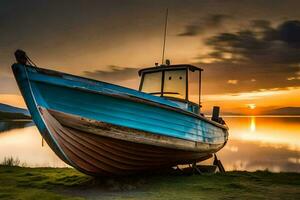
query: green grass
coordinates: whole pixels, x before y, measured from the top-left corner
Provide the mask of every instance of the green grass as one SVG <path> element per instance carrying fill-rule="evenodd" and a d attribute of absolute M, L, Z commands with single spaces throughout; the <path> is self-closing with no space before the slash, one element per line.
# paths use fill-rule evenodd
<path fill-rule="evenodd" d="M 9 166 L 9 167 L 16 166 L 21 166 L 20 164 L 20 160 L 17 158 L 13 158 L 12 156 L 10 157 L 4 157 L 4 159 L 0 165 Z M 24 166 L 25 168 L 25 164 L 23 164 Z"/>
<path fill-rule="evenodd" d="M 130 177 L 112 178 L 93 178 L 80 173 L 73 169 L 67 168 L 26 168 L 10 166 L 0 166 L 0 199 L 101 199 L 150 199 L 173 199 L 187 199 L 252 199 L 299 199 L 300 195 L 300 174 L 294 173 L 271 173 L 266 171 L 252 172 L 229 172 L 225 174 L 189 175 L 170 174 L 162 175 L 147 175 Z"/>

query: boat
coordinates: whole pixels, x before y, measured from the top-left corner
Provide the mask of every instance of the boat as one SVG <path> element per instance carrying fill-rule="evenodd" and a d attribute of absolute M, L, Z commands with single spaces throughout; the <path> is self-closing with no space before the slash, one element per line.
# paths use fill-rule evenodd
<path fill-rule="evenodd" d="M 114 176 L 135 174 L 172 167 L 183 164 L 192 164 L 210 158 L 224 146 L 228 139 L 228 127 L 220 117 L 215 112 L 212 119 L 205 117 L 201 111 L 201 77 L 202 69 L 188 64 L 173 65 L 169 63 L 139 70 L 139 74 L 141 78 L 139 90 L 132 89 L 100 81 L 42 68 L 32 65 L 29 59 L 23 51 L 17 51 L 15 55 L 18 62 L 12 65 L 12 69 L 19 88 L 30 112 L 31 116 L 43 138 L 59 158 L 69 165 L 86 174 L 94 176 Z"/>

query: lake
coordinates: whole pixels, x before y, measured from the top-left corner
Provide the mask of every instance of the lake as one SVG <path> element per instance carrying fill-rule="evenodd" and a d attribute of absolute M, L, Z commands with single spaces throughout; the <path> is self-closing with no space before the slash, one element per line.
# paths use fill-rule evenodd
<path fill-rule="evenodd" d="M 225 120 L 229 127 L 229 140 L 225 147 L 217 154 L 221 160 L 226 170 L 243 170 L 252 171 L 269 169 L 269 171 L 278 172 L 282 171 L 291 172 L 300 172 L 300 117 L 286 116 L 287 117 L 269 116 L 265 117 L 261 116 L 250 116 L 248 117 L 224 117 Z M 67 167 L 52 151 L 46 144 L 42 145 L 42 139 L 37 129 L 32 122 L 24 121 L 20 121 L 8 122 L 0 121 L 0 163 L 6 157 L 11 157 L 18 158 L 23 165 L 33 167 Z M 207 163 L 212 163 L 212 159 L 204 162 Z"/>

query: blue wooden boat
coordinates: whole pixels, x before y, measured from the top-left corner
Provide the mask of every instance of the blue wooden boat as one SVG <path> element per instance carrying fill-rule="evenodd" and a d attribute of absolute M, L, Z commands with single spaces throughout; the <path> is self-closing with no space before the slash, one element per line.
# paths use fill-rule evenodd
<path fill-rule="evenodd" d="M 191 94 L 200 95 L 201 69 L 191 65 L 167 65 L 157 66 L 140 70 L 141 81 L 139 91 L 103 82 L 28 65 L 26 61 L 19 60 L 12 67 L 18 85 L 34 121 L 42 136 L 55 153 L 65 162 L 83 173 L 94 175 L 121 175 L 132 174 L 150 170 L 175 166 L 179 164 L 189 164 L 208 159 L 226 144 L 228 137 L 228 129 L 226 125 L 217 120 L 212 120 L 201 115 L 200 97 L 198 104 L 190 101 Z M 197 83 L 189 83 L 193 77 L 198 77 Z M 197 86 L 198 93 L 189 86 Z"/>

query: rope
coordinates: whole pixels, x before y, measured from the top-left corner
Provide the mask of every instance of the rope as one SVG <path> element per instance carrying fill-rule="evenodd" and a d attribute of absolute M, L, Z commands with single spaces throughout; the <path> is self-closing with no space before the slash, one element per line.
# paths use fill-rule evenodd
<path fill-rule="evenodd" d="M 32 66 L 37 67 L 37 65 L 26 55 L 25 55 L 27 59 L 29 64 Z"/>

